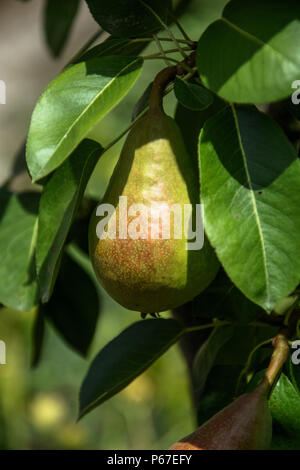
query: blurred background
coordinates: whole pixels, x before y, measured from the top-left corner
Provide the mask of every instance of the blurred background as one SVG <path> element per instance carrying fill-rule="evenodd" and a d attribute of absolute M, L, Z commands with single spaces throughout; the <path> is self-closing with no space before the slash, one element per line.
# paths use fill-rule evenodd
<path fill-rule="evenodd" d="M 102 292 L 103 304 L 93 343 L 86 361 L 67 347 L 51 326 L 47 327 L 45 345 L 40 365 L 35 369 L 30 369 L 31 335 L 34 311 L 24 313 L 5 308 L 0 310 L 0 339 L 6 343 L 6 365 L 0 365 L 0 449 L 166 449 L 180 437 L 192 431 L 195 425 L 186 367 L 178 346 L 173 347 L 146 372 L 120 393 L 77 423 L 79 388 L 91 360 L 102 347 L 130 324 L 140 319 L 138 313 L 125 310 Z M 44 0 L 2 0 L 0 6 L 0 79 L 6 83 L 7 90 L 6 105 L 0 104 L 0 185 L 7 181 L 14 167 L 15 159 L 23 144 L 29 127 L 30 117 L 36 102 L 45 87 L 63 68 L 66 64 L 98 28 L 83 1 L 67 44 L 59 59 L 52 58 L 44 39 L 43 26 Z M 136 85 L 124 100 L 90 133 L 90 137 L 99 141 L 104 147 L 129 124 L 134 105 L 156 73 L 165 65 L 162 61 L 148 60 Z M 195 41 L 210 22 L 219 17 L 226 0 L 194 0 L 180 22 Z M 99 200 L 103 194 L 123 143 L 122 141 L 102 156 L 87 188 L 88 195 Z M 21 171 L 10 187 L 15 191 L 33 190 L 32 185 L 25 171 Z M 174 113 L 175 105 L 174 97 L 171 93 L 166 99 L 165 109 L 170 114 Z M 150 44 L 143 54 L 156 53 L 156 47 Z M 91 272 L 88 259 L 81 259 L 87 270 Z"/>

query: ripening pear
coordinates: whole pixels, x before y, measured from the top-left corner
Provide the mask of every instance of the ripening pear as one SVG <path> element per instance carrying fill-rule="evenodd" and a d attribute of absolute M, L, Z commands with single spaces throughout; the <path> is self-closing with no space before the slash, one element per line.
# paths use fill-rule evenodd
<path fill-rule="evenodd" d="M 246 393 L 237 398 L 229 405 L 211 418 L 194 432 L 173 445 L 171 450 L 267 450 L 271 444 L 272 432 L 272 420 L 268 405 L 268 396 L 270 389 L 270 384 L 265 378 L 256 389 L 251 393 Z"/>
<path fill-rule="evenodd" d="M 191 300 L 209 285 L 218 271 L 219 263 L 206 237 L 202 246 L 203 237 L 202 224 L 196 204 L 199 204 L 199 183 L 197 164 L 187 153 L 180 130 L 175 121 L 164 113 L 162 106 L 162 90 L 154 83 L 148 112 L 144 117 L 137 121 L 129 133 L 101 204 L 95 211 L 90 222 L 89 237 L 90 255 L 95 272 L 101 284 L 111 297 L 126 308 L 152 314 L 173 308 Z M 196 233 L 198 224 L 198 249 L 187 249 L 187 243 L 191 238 L 187 230 L 192 220 Z"/>

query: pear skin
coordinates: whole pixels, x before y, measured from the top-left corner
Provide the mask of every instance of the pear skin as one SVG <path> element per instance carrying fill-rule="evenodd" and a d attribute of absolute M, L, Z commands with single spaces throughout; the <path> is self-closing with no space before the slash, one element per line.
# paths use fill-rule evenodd
<path fill-rule="evenodd" d="M 197 164 L 187 154 L 179 128 L 174 120 L 166 115 L 160 105 L 151 107 L 146 116 L 137 121 L 128 135 L 104 197 L 102 203 L 110 204 L 115 208 L 116 238 L 99 238 L 96 232 L 97 224 L 101 218 L 97 216 L 95 211 L 91 219 L 89 231 L 89 245 L 90 255 L 95 272 L 101 284 L 111 297 L 127 309 L 148 313 L 156 313 L 176 307 L 191 300 L 208 286 L 215 277 L 219 267 L 219 263 L 206 237 L 202 248 L 197 250 L 187 250 L 187 238 L 182 228 L 182 238 L 176 238 L 172 208 L 175 203 L 183 212 L 185 203 L 193 207 L 191 216 L 195 222 L 195 208 L 199 200 L 199 189 Z M 153 217 L 140 218 L 140 224 L 135 223 L 138 212 L 133 216 L 128 210 L 126 221 L 120 208 L 120 196 L 125 196 L 128 209 L 134 204 L 142 204 L 150 210 L 154 202 L 157 206 L 159 215 L 170 217 L 170 238 L 163 238 L 162 228 L 153 236 Z M 128 233 L 136 233 L 136 228 L 141 229 L 141 238 L 133 239 Z M 124 238 L 124 229 L 128 237 Z"/>
<path fill-rule="evenodd" d="M 272 420 L 268 405 L 268 395 L 270 388 L 269 382 L 264 379 L 258 387 L 251 393 L 247 393 L 243 394 L 201 426 L 194 432 L 173 445 L 170 449 L 175 450 L 267 450 L 271 444 L 272 434 Z"/>

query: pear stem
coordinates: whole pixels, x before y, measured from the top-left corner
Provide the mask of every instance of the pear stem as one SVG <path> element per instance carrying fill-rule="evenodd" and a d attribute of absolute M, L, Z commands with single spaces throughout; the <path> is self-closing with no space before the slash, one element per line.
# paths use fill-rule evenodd
<path fill-rule="evenodd" d="M 272 388 L 283 366 L 287 359 L 289 351 L 289 345 L 287 335 L 287 330 L 285 329 L 280 332 L 277 336 L 273 338 L 272 343 L 274 350 L 267 370 L 265 376 L 265 378 L 269 383 Z"/>
<path fill-rule="evenodd" d="M 163 94 L 166 87 L 171 81 L 175 79 L 177 71 L 177 66 L 171 66 L 165 68 L 159 72 L 155 79 L 153 84 L 149 102 L 149 111 L 151 112 L 155 110 L 158 111 L 162 111 Z"/>

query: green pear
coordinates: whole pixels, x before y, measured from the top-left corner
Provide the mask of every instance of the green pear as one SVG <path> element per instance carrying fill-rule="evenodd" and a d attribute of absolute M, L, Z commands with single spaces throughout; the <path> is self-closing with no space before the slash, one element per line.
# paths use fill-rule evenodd
<path fill-rule="evenodd" d="M 268 449 L 271 443 L 272 433 L 272 420 L 268 405 L 268 396 L 270 389 L 270 384 L 265 378 L 258 387 L 251 393 L 246 393 L 237 398 L 229 405 L 211 418 L 194 432 L 173 445 L 171 450 L 263 450 Z"/>
<path fill-rule="evenodd" d="M 160 89 L 153 94 L 149 110 L 146 116 L 137 121 L 129 133 L 101 204 L 109 204 L 115 208 L 115 214 L 98 216 L 95 210 L 90 223 L 89 234 L 89 245 L 90 255 L 95 272 L 101 284 L 111 297 L 127 309 L 153 314 L 176 307 L 191 300 L 207 287 L 214 278 L 219 268 L 219 263 L 211 246 L 205 236 L 203 246 L 198 249 L 186 249 L 190 238 L 184 229 L 184 215 L 185 205 L 191 208 L 189 222 L 197 223 L 196 205 L 199 201 L 199 189 L 197 163 L 187 154 L 180 130 L 175 121 L 164 113 L 161 102 Z M 99 236 L 99 220 L 105 228 L 106 237 Z M 168 219 L 170 229 L 168 234 Z"/>

